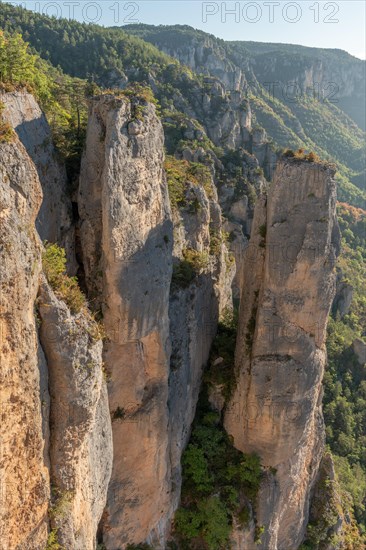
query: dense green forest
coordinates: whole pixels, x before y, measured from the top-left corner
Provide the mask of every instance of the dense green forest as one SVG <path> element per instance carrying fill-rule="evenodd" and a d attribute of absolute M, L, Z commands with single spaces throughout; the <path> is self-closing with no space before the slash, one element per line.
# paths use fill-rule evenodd
<path fill-rule="evenodd" d="M 71 181 L 77 173 L 84 141 L 87 118 L 87 98 L 103 89 L 116 89 L 126 85 L 126 81 L 150 84 L 160 103 L 166 134 L 166 145 L 170 155 L 184 145 L 182 129 L 192 125 L 203 133 L 203 121 L 189 116 L 185 112 L 196 105 L 203 79 L 143 39 L 155 42 L 161 40 L 162 31 L 150 28 L 111 29 L 41 16 L 21 9 L 0 4 L 0 87 L 3 92 L 25 87 L 34 93 L 45 111 L 51 126 L 58 151 L 65 158 Z M 366 533 L 366 366 L 357 359 L 352 346 L 356 338 L 366 338 L 366 248 L 365 244 L 366 218 L 362 175 L 365 161 L 364 134 L 340 107 L 308 97 L 301 98 L 289 107 L 259 86 L 247 91 L 256 123 L 264 128 L 277 146 L 312 149 L 329 160 L 336 160 L 340 168 L 338 216 L 342 233 L 342 254 L 338 267 L 340 278 L 354 288 L 353 301 L 347 314 L 342 317 L 336 310 L 330 319 L 328 331 L 328 349 L 329 365 L 324 378 L 324 413 L 327 429 L 327 443 L 333 454 L 341 487 L 348 496 L 361 533 Z M 234 515 L 246 520 L 245 509 L 239 510 L 233 504 L 232 484 L 240 484 L 240 490 L 255 491 L 260 473 L 256 459 L 250 464 L 252 478 L 244 479 L 237 457 L 222 432 L 213 429 L 218 421 L 202 406 L 197 417 L 191 441 L 184 458 L 186 504 L 194 493 L 196 500 L 196 536 L 207 522 L 216 520 L 216 527 L 225 516 L 224 527 L 216 536 L 225 540 L 229 518 Z M 186 43 L 188 39 L 201 40 L 204 33 L 190 28 L 180 27 L 166 32 L 164 38 L 174 46 Z M 228 158 L 234 158 L 233 152 L 220 150 L 205 135 L 199 146 L 215 152 L 225 166 Z M 183 539 L 188 537 L 187 519 L 192 510 L 189 504 L 178 516 L 178 526 Z M 206 469 L 212 460 L 222 461 L 229 452 L 232 463 L 222 465 L 215 478 L 209 477 Z M 231 60 L 233 55 L 223 41 L 215 39 L 215 46 Z M 214 430 L 218 439 L 208 446 L 208 437 Z M 347 61 L 343 53 L 334 53 L 342 63 Z M 8 130 L 0 121 L 0 136 Z M 214 497 L 221 490 L 222 500 Z M 191 147 L 197 147 L 197 143 L 190 141 Z"/>
<path fill-rule="evenodd" d="M 360 113 L 356 120 L 364 120 L 364 93 L 365 84 L 362 78 L 365 63 L 341 51 L 299 47 L 292 50 L 290 45 L 277 45 L 277 49 L 259 43 L 256 50 L 252 43 L 242 42 L 226 42 L 213 36 L 183 25 L 169 26 L 129 25 L 123 28 L 128 32 L 164 49 L 172 53 L 178 48 L 188 50 L 189 47 L 200 46 L 207 56 L 213 54 L 232 71 L 233 64 L 246 73 L 248 84 L 247 91 L 254 115 L 254 123 L 264 128 L 277 146 L 297 148 L 302 147 L 315 150 L 321 157 L 338 162 L 340 198 L 357 206 L 365 197 L 365 151 L 364 147 L 365 133 L 348 114 L 348 110 L 342 110 L 343 101 L 332 102 L 331 97 L 322 98 L 318 92 L 314 96 L 307 94 L 295 94 L 290 88 L 286 95 L 283 91 L 284 85 L 296 78 L 301 69 L 308 70 L 316 50 L 316 59 L 336 65 L 345 65 L 355 67 L 360 74 L 360 80 L 353 103 L 358 105 Z M 273 62 L 279 68 L 276 74 L 277 88 L 268 82 Z M 261 51 L 264 48 L 269 51 L 262 55 L 266 61 L 265 65 L 261 61 Z"/>
<path fill-rule="evenodd" d="M 365 153 L 363 147 L 364 134 L 344 111 L 329 103 L 302 97 L 295 103 L 287 103 L 269 95 L 248 66 L 248 50 L 245 43 L 232 45 L 205 33 L 186 26 L 156 27 L 145 25 L 129 25 L 122 28 L 104 28 L 96 25 L 79 23 L 72 20 L 51 18 L 2 3 L 0 7 L 0 26 L 4 31 L 19 32 L 42 57 L 71 76 L 86 79 L 104 87 L 119 87 L 125 83 L 127 75 L 129 81 L 137 81 L 152 85 L 155 93 L 163 108 L 171 108 L 174 100 L 176 110 L 183 110 L 179 104 L 192 108 L 199 119 L 197 104 L 205 86 L 202 75 L 197 75 L 158 49 L 153 44 L 171 47 L 184 46 L 191 42 L 200 43 L 205 47 L 209 36 L 210 42 L 206 49 L 230 63 L 241 63 L 240 68 L 249 72 L 248 78 L 251 82 L 246 93 L 251 97 L 257 98 L 253 101 L 254 123 L 263 126 L 277 147 L 303 147 L 313 149 L 324 158 L 337 161 L 339 169 L 340 198 L 356 206 L 365 198 L 365 193 L 358 190 L 365 187 Z M 340 54 L 340 62 L 344 62 L 348 54 Z M 294 56 L 294 66 L 298 65 L 298 58 Z M 327 50 L 318 50 L 327 57 Z M 202 119 L 198 121 L 204 124 L 206 120 Z M 291 66 L 287 60 L 286 67 Z"/>

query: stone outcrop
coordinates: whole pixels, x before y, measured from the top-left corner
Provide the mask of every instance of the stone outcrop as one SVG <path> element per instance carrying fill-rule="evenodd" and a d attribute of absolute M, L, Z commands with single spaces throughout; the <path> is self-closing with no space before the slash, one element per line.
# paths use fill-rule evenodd
<path fill-rule="evenodd" d="M 363 99 L 365 95 L 365 62 L 341 51 L 333 50 L 330 55 L 320 51 L 315 55 L 305 47 L 297 46 L 297 52 L 293 52 L 291 62 L 281 49 L 287 46 L 281 45 L 251 43 L 252 55 L 250 63 L 258 81 L 280 98 L 290 104 L 295 96 L 299 97 L 305 93 L 316 96 L 321 100 L 326 99 L 336 104 L 348 114 L 361 128 L 365 129 L 365 105 Z M 241 66 L 241 61 L 238 57 L 237 62 Z"/>
<path fill-rule="evenodd" d="M 82 224 L 80 229 L 87 285 L 90 294 L 102 310 L 107 339 L 104 352 L 105 366 L 110 377 L 109 387 L 109 401 L 113 430 L 113 469 L 104 524 L 104 542 L 108 548 L 124 547 L 128 543 L 138 543 L 147 540 L 157 545 L 163 541 L 169 517 L 170 502 L 169 495 L 168 418 L 169 328 L 169 289 L 171 276 L 172 226 L 167 188 L 163 172 L 163 130 L 152 105 L 140 100 L 102 96 L 91 101 L 85 156 L 82 163 L 79 200 L 79 208 Z"/>
<path fill-rule="evenodd" d="M 203 369 L 209 357 L 211 345 L 216 333 L 220 314 L 227 308 L 232 309 L 231 285 L 235 270 L 235 266 L 224 242 L 222 218 L 215 185 L 212 178 L 207 189 L 197 186 L 187 186 L 186 199 L 195 202 L 195 210 L 188 206 L 173 210 L 174 237 L 173 258 L 176 268 L 184 258 L 184 251 L 189 249 L 201 254 L 207 263 L 190 284 L 183 286 L 173 282 L 171 288 L 169 314 L 170 323 L 171 355 L 169 381 L 169 428 L 172 489 L 172 506 L 174 510 L 178 507 L 181 487 L 181 456 L 188 442 L 201 386 Z"/>
<path fill-rule="evenodd" d="M 352 345 L 353 351 L 357 358 L 358 364 L 362 365 L 366 364 L 366 343 L 361 338 L 357 338 L 353 341 Z"/>
<path fill-rule="evenodd" d="M 336 283 L 336 290 L 335 295 L 332 306 L 332 314 L 336 319 L 337 315 L 342 319 L 349 312 L 353 297 L 354 290 L 351 284 L 344 280 L 342 271 L 338 270 L 337 274 Z"/>
<path fill-rule="evenodd" d="M 30 93 L 23 91 L 16 91 L 0 95 L 0 100 L 5 106 L 3 114 L 4 118 L 9 121 L 17 133 L 28 154 L 33 161 L 37 170 L 43 193 L 43 200 L 36 219 L 36 229 L 42 241 L 56 242 L 65 248 L 68 259 L 68 265 L 70 272 L 74 272 L 76 268 L 74 246 L 74 231 L 72 220 L 71 200 L 67 192 L 67 180 L 65 167 L 53 144 L 51 130 L 46 118 L 35 99 Z"/>
<path fill-rule="evenodd" d="M 326 358 L 324 342 L 327 318 L 336 289 L 334 263 L 339 250 L 339 237 L 335 214 L 335 185 L 331 169 L 324 165 L 282 158 L 267 196 L 260 196 L 252 218 L 253 195 L 249 201 L 242 191 L 263 192 L 267 184 L 259 167 L 268 153 L 265 134 L 255 131 L 250 134 L 251 153 L 240 150 L 241 173 L 237 175 L 238 164 L 223 166 L 211 150 L 185 148 L 177 154 L 187 161 L 205 163 L 211 182 L 203 184 L 185 182 L 185 204 L 171 210 L 164 167 L 163 129 L 153 106 L 141 97 L 104 95 L 91 100 L 86 148 L 82 163 L 78 201 L 82 273 L 90 306 L 105 326 L 105 341 L 87 308 L 74 314 L 41 275 L 42 248 L 39 237 L 64 245 L 73 266 L 74 240 L 64 169 L 56 158 L 45 118 L 29 93 L 4 94 L 5 115 L 18 132 L 11 143 L 0 143 L 1 223 L 1 404 L 3 432 L 0 441 L 1 495 L 1 541 L 5 550 L 44 550 L 50 531 L 66 549 L 96 550 L 97 539 L 109 550 L 145 542 L 160 550 L 166 548 L 172 518 L 180 500 L 182 453 L 188 441 L 201 385 L 203 366 L 207 361 L 220 314 L 232 306 L 232 281 L 236 269 L 222 230 L 228 230 L 239 271 L 235 277 L 235 291 L 241 292 L 239 330 L 236 353 L 236 386 L 230 402 L 225 405 L 223 395 L 209 395 L 225 418 L 225 427 L 239 450 L 258 453 L 265 470 L 255 510 L 246 530 L 235 524 L 230 544 L 238 550 L 294 550 L 304 538 L 311 494 L 317 494 L 316 481 L 324 443 L 321 382 Z M 180 285 L 177 270 L 187 259 L 187 250 L 199 264 L 192 278 Z M 224 101 L 224 89 L 210 76 L 213 89 L 205 115 L 208 119 L 218 96 Z M 234 129 L 230 146 L 234 147 L 243 142 Z M 215 184 L 224 173 L 227 179 L 220 184 L 220 206 Z M 258 526 L 265 526 L 260 544 L 255 539 Z M 248 188 L 235 188 L 239 176 L 248 183 Z M 363 357 L 364 346 L 355 341 L 355 353 Z M 192 140 L 204 129 L 196 125 Z M 223 223 L 221 207 L 230 220 Z"/>
<path fill-rule="evenodd" d="M 1 437 L 0 442 L 0 535 L 1 545 L 4 550 L 37 550 L 44 548 L 47 540 L 48 522 L 47 512 L 50 490 L 48 466 L 48 409 L 47 370 L 43 353 L 38 342 L 34 305 L 37 295 L 39 274 L 41 270 L 41 244 L 34 227 L 35 220 L 42 200 L 42 192 L 36 170 L 25 149 L 16 136 L 11 143 L 0 143 L 0 223 L 1 227 L 0 248 L 1 283 L 0 298 L 1 313 L 0 324 L 1 357 L 0 372 Z"/>
<path fill-rule="evenodd" d="M 86 310 L 72 315 L 65 303 L 57 298 L 44 279 L 40 288 L 38 303 L 39 314 L 41 319 L 40 338 L 47 362 L 49 380 L 50 404 L 50 472 L 52 489 L 50 515 L 51 528 L 57 531 L 58 542 L 65 548 L 76 550 L 95 550 L 97 528 L 106 504 L 107 490 L 112 468 L 112 444 L 111 421 L 109 413 L 107 389 L 102 367 L 102 343 L 96 323 L 92 320 Z"/>
<path fill-rule="evenodd" d="M 310 491 L 319 466 L 324 443 L 324 431 L 321 407 L 321 384 L 326 356 L 324 344 L 327 318 L 335 290 L 335 258 L 339 251 L 339 233 L 335 213 L 335 184 L 332 171 L 325 166 L 299 161 L 281 160 L 266 199 L 262 197 L 256 205 L 251 238 L 245 257 L 245 274 L 240 310 L 236 358 L 236 389 L 225 413 L 225 426 L 236 447 L 246 453 L 257 452 L 267 472 L 258 495 L 256 515 L 257 524 L 266 527 L 260 544 L 247 547 L 266 550 L 285 550 L 298 547 L 303 537 L 308 517 Z"/>

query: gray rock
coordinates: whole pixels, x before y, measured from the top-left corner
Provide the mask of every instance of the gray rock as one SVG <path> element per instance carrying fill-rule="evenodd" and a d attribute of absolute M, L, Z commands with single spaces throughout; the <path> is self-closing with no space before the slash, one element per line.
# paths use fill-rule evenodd
<path fill-rule="evenodd" d="M 360 365 L 364 365 L 366 362 L 366 343 L 362 340 L 360 338 L 356 338 L 353 342 L 352 344 L 353 350 L 357 358 Z"/>
<path fill-rule="evenodd" d="M 321 406 L 322 390 L 321 383 L 326 359 L 325 340 L 327 319 L 335 290 L 335 261 L 339 245 L 339 233 L 336 217 L 335 182 L 331 171 L 321 165 L 282 161 L 279 165 L 267 198 L 263 197 L 256 204 L 251 240 L 246 250 L 236 353 L 237 387 L 225 413 L 225 428 L 233 436 L 235 446 L 244 452 L 258 454 L 265 468 L 277 468 L 276 476 L 268 475 L 261 485 L 256 513 L 258 524 L 266 527 L 261 544 L 256 546 L 253 541 L 248 549 L 274 550 L 298 547 L 303 537 L 308 517 L 310 492 L 317 472 L 324 444 L 324 429 Z"/>
<path fill-rule="evenodd" d="M 53 144 L 51 130 L 45 116 L 33 96 L 29 92 L 18 91 L 0 95 L 5 107 L 3 115 L 12 125 L 36 167 L 43 192 L 43 200 L 36 221 L 36 228 L 43 241 L 56 242 L 66 249 L 69 269 L 72 274 L 76 271 L 76 264 L 74 246 L 74 229 L 72 221 L 71 201 L 66 189 L 67 183 L 66 170 Z"/>
<path fill-rule="evenodd" d="M 0 500 L 0 537 L 3 548 L 17 548 L 21 550 L 41 550 L 46 546 L 48 526 L 47 514 L 50 491 L 48 451 L 48 406 L 47 373 L 44 357 L 39 345 L 34 310 L 41 264 L 41 244 L 34 227 L 35 220 L 42 200 L 41 187 L 35 166 L 15 134 L 13 143 L 0 143 L 0 222 L 1 226 L 0 247 L 0 281 L 1 285 L 0 300 L 1 307 L 0 320 L 0 397 L 1 419 L 0 454 L 1 481 Z"/>
<path fill-rule="evenodd" d="M 79 209 L 81 220 L 81 239 L 86 277 L 89 295 L 95 297 L 95 307 L 102 307 L 107 340 L 104 350 L 104 361 L 111 378 L 108 385 L 110 410 L 113 420 L 113 468 L 104 525 L 104 543 L 108 549 L 148 540 L 160 548 L 164 541 L 171 514 L 168 421 L 168 382 L 170 349 L 169 338 L 169 289 L 172 270 L 171 257 L 173 238 L 167 187 L 163 171 L 163 129 L 152 105 L 143 103 L 143 119 L 132 126 L 133 111 L 129 100 L 106 95 L 91 100 L 85 155 L 82 162 L 79 197 Z"/>
<path fill-rule="evenodd" d="M 50 406 L 50 459 L 51 481 L 53 489 L 53 511 L 50 515 L 52 528 L 57 529 L 58 542 L 65 547 L 77 550 L 95 549 L 97 528 L 106 504 L 108 483 L 110 479 L 112 466 L 112 436 L 106 384 L 103 373 L 102 342 L 98 337 L 98 328 L 87 311 L 72 315 L 64 302 L 58 299 L 47 283 L 43 279 L 39 296 L 39 311 L 41 319 L 40 339 L 46 357 L 49 376 Z"/>

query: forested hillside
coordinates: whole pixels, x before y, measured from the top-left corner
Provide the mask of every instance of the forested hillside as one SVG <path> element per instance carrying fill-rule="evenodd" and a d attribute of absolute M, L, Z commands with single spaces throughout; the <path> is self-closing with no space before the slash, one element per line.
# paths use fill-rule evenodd
<path fill-rule="evenodd" d="M 290 52 L 290 46 L 280 45 L 273 49 L 268 45 L 259 44 L 257 49 L 249 42 L 226 42 L 203 32 L 179 25 L 172 27 L 140 25 L 129 25 L 123 29 L 150 42 L 203 74 L 210 73 L 219 76 L 222 71 L 235 74 L 242 70 L 247 78 L 244 87 L 250 99 L 255 123 L 264 128 L 277 146 L 294 148 L 303 147 L 314 150 L 324 158 L 336 160 L 340 176 L 340 197 L 356 205 L 365 199 L 365 184 L 364 115 L 364 86 L 365 62 L 356 59 L 344 52 L 300 47 Z M 348 105 L 358 106 L 357 123 L 350 117 Z M 236 83 L 234 79 L 229 89 L 233 90 Z M 207 60 L 213 65 L 211 70 Z M 351 89 L 345 91 L 347 84 Z M 362 189 L 361 194 L 355 187 Z M 263 48 L 269 50 L 262 53 Z"/>

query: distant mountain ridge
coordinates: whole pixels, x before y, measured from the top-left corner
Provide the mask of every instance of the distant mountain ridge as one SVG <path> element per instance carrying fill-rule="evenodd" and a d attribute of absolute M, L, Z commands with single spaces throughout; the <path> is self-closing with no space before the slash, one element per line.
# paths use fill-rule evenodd
<path fill-rule="evenodd" d="M 343 52 L 340 56 L 332 50 L 319 49 L 316 63 L 309 56 L 310 49 L 300 46 L 290 52 L 287 45 L 278 45 L 271 54 L 263 53 L 263 49 L 271 46 L 258 43 L 257 49 L 253 42 L 226 42 L 202 31 L 186 26 L 165 26 L 133 25 L 111 28 L 82 24 L 72 20 L 51 18 L 9 5 L 0 4 L 0 28 L 6 31 L 19 32 L 42 57 L 72 76 L 90 79 L 107 88 L 123 88 L 127 82 L 137 81 L 149 84 L 164 109 L 173 101 L 174 108 L 198 120 L 205 128 L 215 145 L 237 148 L 242 138 L 232 138 L 229 129 L 240 116 L 240 109 L 249 109 L 247 113 L 253 129 L 264 129 L 274 148 L 302 148 L 313 150 L 326 159 L 338 162 L 339 199 L 363 208 L 365 203 L 365 159 L 362 105 L 365 97 L 363 75 L 365 63 Z M 332 103 L 327 95 L 324 99 L 322 91 L 335 92 L 325 87 L 336 81 L 336 103 Z M 295 94 L 287 86 L 296 82 Z M 289 100 L 282 92 L 288 90 Z M 189 67 L 189 73 L 179 63 Z M 207 125 L 214 126 L 210 133 Z M 308 93 L 312 87 L 316 93 Z M 208 104 L 207 94 L 212 97 Z"/>

